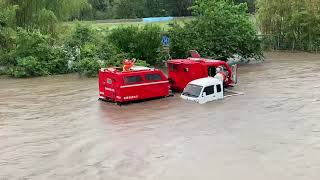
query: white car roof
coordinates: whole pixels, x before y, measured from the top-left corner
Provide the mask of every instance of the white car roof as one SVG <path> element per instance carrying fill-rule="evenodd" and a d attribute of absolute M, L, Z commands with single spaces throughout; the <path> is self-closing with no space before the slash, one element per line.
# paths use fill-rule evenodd
<path fill-rule="evenodd" d="M 205 87 L 215 85 L 221 84 L 223 83 L 219 80 L 215 78 L 211 77 L 206 77 L 208 78 L 203 78 L 195 80 L 190 82 L 189 84 L 197 85 Z"/>

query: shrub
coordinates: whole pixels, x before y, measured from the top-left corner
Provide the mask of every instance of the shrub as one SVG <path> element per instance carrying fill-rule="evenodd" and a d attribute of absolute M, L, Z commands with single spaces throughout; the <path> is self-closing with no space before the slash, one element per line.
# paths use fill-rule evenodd
<path fill-rule="evenodd" d="M 35 28 L 39 28 L 41 32 L 46 34 L 50 34 L 54 35 L 55 34 L 57 30 L 57 26 L 58 20 L 53 11 L 45 9 L 43 9 L 40 11 L 34 16 L 33 21 L 33 25 L 34 23 Z"/>
<path fill-rule="evenodd" d="M 99 54 L 99 58 L 105 61 L 106 65 L 109 66 L 116 66 L 120 65 L 123 60 L 126 56 L 127 55 L 123 53 L 116 47 L 105 38 L 106 40 L 102 42 L 102 43 Z"/>
<path fill-rule="evenodd" d="M 99 44 L 89 43 L 85 43 L 84 45 L 80 47 L 80 55 L 81 59 L 88 58 L 90 58 L 99 57 L 101 46 Z"/>
<path fill-rule="evenodd" d="M 161 35 L 161 28 L 158 26 L 151 25 L 147 25 L 142 28 L 140 27 L 132 26 L 124 27 L 126 26 L 119 27 L 113 30 L 112 31 L 109 36 L 110 41 L 121 51 L 127 54 L 128 58 L 134 58 L 144 60 L 148 63 L 153 65 L 159 63 L 159 58 L 162 47 L 161 40 L 162 36 Z"/>
<path fill-rule="evenodd" d="M 192 9 L 197 17 L 190 22 L 188 22 L 183 26 L 176 24 L 171 28 L 169 32 L 171 39 L 170 50 L 173 56 L 177 58 L 187 56 L 186 51 L 193 49 L 197 50 L 204 56 L 222 59 L 226 59 L 234 54 L 240 54 L 245 57 L 259 57 L 263 54 L 260 45 L 261 41 L 257 38 L 255 27 L 248 17 L 250 16 L 246 13 L 247 7 L 245 4 L 235 5 L 233 1 L 229 0 L 198 0 Z"/>
<path fill-rule="evenodd" d="M 98 72 L 100 68 L 104 66 L 103 62 L 98 59 L 94 58 L 87 58 L 80 60 L 77 64 L 77 70 L 79 74 L 84 75 L 90 77 L 94 77 L 98 75 Z"/>
<path fill-rule="evenodd" d="M 117 47 L 122 51 L 131 55 L 133 54 L 136 49 L 137 39 L 137 32 L 139 31 L 139 27 L 134 26 L 130 26 L 126 27 L 124 26 L 122 26 L 112 30 L 109 36 L 109 38 L 113 44 Z"/>
<path fill-rule="evenodd" d="M 7 66 L 9 63 L 8 56 L 10 51 L 14 48 L 15 38 L 16 34 L 14 30 L 10 28 L 1 28 L 0 26 L 0 66 Z"/>
<path fill-rule="evenodd" d="M 65 74 L 70 72 L 70 68 L 68 66 L 69 57 L 67 55 L 67 50 L 61 47 L 57 46 L 51 48 L 51 55 L 53 58 L 48 61 L 46 65 L 47 69 L 48 67 L 48 72 L 51 74 Z"/>
<path fill-rule="evenodd" d="M 68 63 L 67 52 L 61 47 L 54 45 L 54 41 L 49 37 L 51 36 L 41 34 L 39 31 L 28 31 L 21 29 L 17 30 L 16 48 L 12 49 L 6 54 L 5 59 L 6 64 L 10 69 L 10 75 L 17 77 L 42 76 L 40 75 L 55 74 L 68 73 Z M 34 66 L 34 68 L 31 67 Z"/>
<path fill-rule="evenodd" d="M 14 76 L 15 77 L 31 77 L 40 76 L 48 74 L 47 69 L 43 68 L 46 66 L 44 66 L 39 62 L 37 58 L 32 56 L 27 56 L 29 57 L 18 58 L 17 61 L 17 65 L 10 68 L 10 75 Z"/>
<path fill-rule="evenodd" d="M 48 35 L 44 35 L 42 34 L 38 31 L 27 31 L 23 29 L 18 29 L 17 33 L 16 48 L 11 52 L 11 56 L 15 59 L 31 56 L 35 57 L 40 61 L 48 61 L 48 60 L 53 58 L 51 54 L 52 48 L 51 44 L 52 40 Z M 14 61 L 13 64 L 11 65 L 14 65 Z"/>
<path fill-rule="evenodd" d="M 137 66 L 142 66 L 146 67 L 151 66 L 145 61 L 141 60 L 137 60 L 135 64 Z"/>
<path fill-rule="evenodd" d="M 96 43 L 96 40 L 97 42 L 98 38 L 96 38 L 96 30 L 91 27 L 91 26 L 86 24 L 82 24 L 78 23 L 75 28 L 75 29 L 71 34 L 71 35 L 67 40 L 66 42 L 67 46 L 72 47 L 80 47 L 87 43 L 91 42 Z"/>
<path fill-rule="evenodd" d="M 162 48 L 162 39 L 161 28 L 158 26 L 150 25 L 146 25 L 141 29 L 137 35 L 137 48 L 135 53 L 138 58 L 146 61 L 147 63 L 152 64 L 158 64 L 159 62 L 158 60 L 160 56 L 160 52 Z"/>
<path fill-rule="evenodd" d="M 110 66 L 119 66 L 127 55 L 126 53 L 122 53 L 114 44 L 109 41 L 108 33 L 109 33 L 107 29 L 95 29 L 89 25 L 77 25 L 74 31 L 66 42 L 66 46 L 71 54 L 74 60 L 71 64 L 75 64 L 74 70 L 80 74 L 90 76 L 97 76 L 99 67 Z"/>

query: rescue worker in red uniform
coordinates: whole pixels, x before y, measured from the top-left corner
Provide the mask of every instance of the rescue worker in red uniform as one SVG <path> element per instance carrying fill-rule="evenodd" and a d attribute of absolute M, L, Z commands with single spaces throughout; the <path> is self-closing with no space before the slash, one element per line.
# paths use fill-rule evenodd
<path fill-rule="evenodd" d="M 216 70 L 216 76 L 215 74 L 214 78 L 219 79 L 222 83 L 223 81 L 223 86 L 225 87 L 226 86 L 227 76 L 223 69 L 223 67 L 218 67 Z"/>
<path fill-rule="evenodd" d="M 130 71 L 130 70 L 134 65 L 136 61 L 136 59 L 132 59 L 132 60 L 127 59 L 123 61 L 123 65 L 124 63 L 123 67 L 123 71 Z"/>

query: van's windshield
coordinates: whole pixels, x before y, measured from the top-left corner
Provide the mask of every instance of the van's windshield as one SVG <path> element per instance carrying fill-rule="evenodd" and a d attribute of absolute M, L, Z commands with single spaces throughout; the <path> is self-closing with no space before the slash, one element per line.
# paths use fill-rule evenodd
<path fill-rule="evenodd" d="M 184 90 L 182 94 L 183 95 L 191 97 L 199 97 L 202 89 L 203 89 L 203 87 L 198 85 L 190 84 L 184 89 Z"/>

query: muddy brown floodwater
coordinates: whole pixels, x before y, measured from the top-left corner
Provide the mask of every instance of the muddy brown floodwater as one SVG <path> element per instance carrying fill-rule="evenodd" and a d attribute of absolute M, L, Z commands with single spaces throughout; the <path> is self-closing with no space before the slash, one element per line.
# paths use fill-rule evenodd
<path fill-rule="evenodd" d="M 63 180 L 68 179 L 85 180 L 89 179 L 114 180 L 271 180 L 320 180 L 320 55 L 302 54 L 269 53 L 265 63 L 261 64 L 242 66 L 239 74 L 241 83 L 235 88 L 246 93 L 244 95 L 202 105 L 181 100 L 178 95 L 174 97 L 128 105 L 120 107 L 115 105 L 97 101 L 97 80 L 81 78 L 75 75 L 69 75 L 28 79 L 0 79 L 0 180 L 15 179 Z"/>

